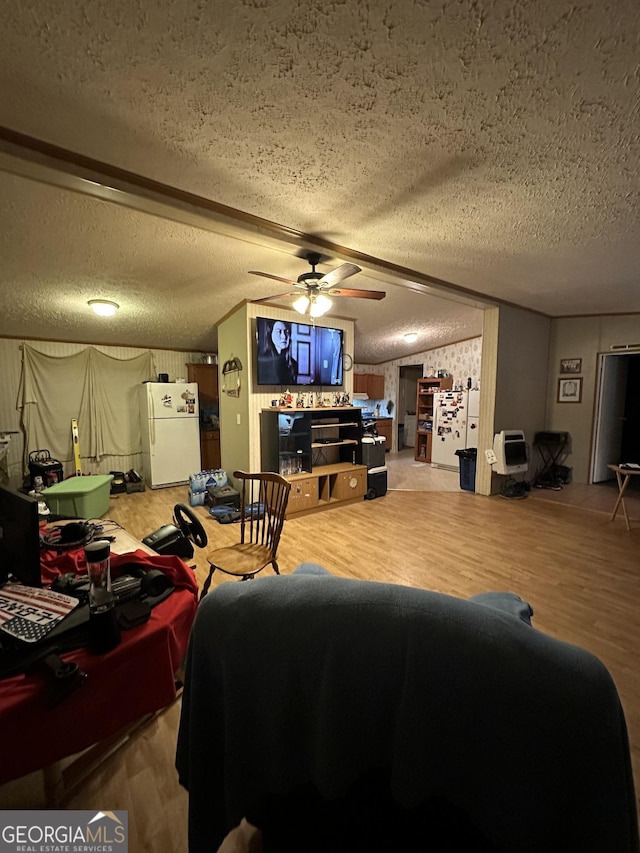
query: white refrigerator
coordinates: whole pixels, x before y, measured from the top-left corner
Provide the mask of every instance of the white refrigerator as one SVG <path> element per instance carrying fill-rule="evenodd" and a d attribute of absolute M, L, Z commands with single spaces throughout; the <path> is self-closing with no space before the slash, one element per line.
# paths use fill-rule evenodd
<path fill-rule="evenodd" d="M 190 474 L 199 472 L 201 468 L 198 399 L 198 388 L 196 383 L 163 383 L 147 382 L 140 386 L 142 442 L 142 465 L 145 481 L 152 488 L 166 487 L 188 482 Z"/>
<path fill-rule="evenodd" d="M 460 461 L 455 450 L 477 447 L 477 440 L 479 417 L 479 390 L 465 390 L 458 391 L 443 391 L 434 393 L 434 416 L 431 461 L 434 466 L 459 471 Z"/>
<path fill-rule="evenodd" d="M 480 406 L 480 392 L 477 388 L 468 390 L 467 409 L 467 417 L 466 448 L 478 448 L 478 443 L 479 410 Z"/>

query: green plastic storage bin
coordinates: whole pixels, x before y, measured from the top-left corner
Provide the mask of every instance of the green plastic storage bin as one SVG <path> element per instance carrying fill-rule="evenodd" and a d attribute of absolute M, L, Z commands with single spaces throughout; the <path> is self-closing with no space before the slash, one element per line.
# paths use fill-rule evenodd
<path fill-rule="evenodd" d="M 72 477 L 42 491 L 42 497 L 53 514 L 85 519 L 100 517 L 109 510 L 110 492 L 110 485 L 113 478 L 112 474 L 94 475 Z"/>

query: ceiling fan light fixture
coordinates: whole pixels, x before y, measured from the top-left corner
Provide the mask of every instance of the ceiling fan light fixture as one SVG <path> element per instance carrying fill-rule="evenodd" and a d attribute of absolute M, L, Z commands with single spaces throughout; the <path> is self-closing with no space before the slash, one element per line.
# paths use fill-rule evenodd
<path fill-rule="evenodd" d="M 119 308 L 119 304 L 111 300 L 99 299 L 92 299 L 88 301 L 88 303 L 96 314 L 103 317 L 113 316 Z"/>
<path fill-rule="evenodd" d="M 413 343 L 417 340 L 418 336 L 417 333 L 414 332 L 404 333 L 404 338 L 407 343 Z"/>
<path fill-rule="evenodd" d="M 293 302 L 293 307 L 298 313 L 303 314 L 305 313 L 309 305 L 310 300 L 306 295 L 302 295 Z"/>
<path fill-rule="evenodd" d="M 332 302 L 328 297 L 321 293 L 311 300 L 309 311 L 311 317 L 318 317 L 324 315 L 332 306 Z"/>

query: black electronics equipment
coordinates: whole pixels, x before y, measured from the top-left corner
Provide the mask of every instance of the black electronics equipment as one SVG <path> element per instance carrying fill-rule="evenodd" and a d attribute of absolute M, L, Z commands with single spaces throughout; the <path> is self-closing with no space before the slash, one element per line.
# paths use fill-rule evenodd
<path fill-rule="evenodd" d="M 38 500 L 4 486 L 0 486 L 0 583 L 6 582 L 11 574 L 26 586 L 41 587 L 40 542 L 38 507 Z"/>
<path fill-rule="evenodd" d="M 537 432 L 535 435 L 534 443 L 538 445 L 566 445 L 569 441 L 569 432 Z"/>
<path fill-rule="evenodd" d="M 194 551 L 192 543 L 196 544 L 200 549 L 206 547 L 208 541 L 206 533 L 200 522 L 190 509 L 185 504 L 176 504 L 174 508 L 174 524 L 166 524 L 159 528 L 142 539 L 143 544 L 160 554 L 167 555 L 173 555 L 188 559 L 193 557 Z"/>
<path fill-rule="evenodd" d="M 0 636 L 0 679 L 22 672 L 35 672 L 43 667 L 49 676 L 54 673 L 60 681 L 60 693 L 56 692 L 48 701 L 66 697 L 68 691 L 80 685 L 79 679 L 85 675 L 75 667 L 60 667 L 56 655 L 87 646 L 89 639 L 89 581 L 87 576 L 77 577 L 71 572 L 56 579 L 51 586 L 52 590 L 79 598 L 79 604 L 52 629 L 41 642 L 34 644 L 25 644 L 11 637 Z M 158 569 L 147 569 L 145 565 L 138 563 L 126 563 L 118 565 L 118 570 L 124 573 L 111 583 L 116 599 L 116 613 L 122 631 L 141 624 L 149 619 L 153 607 L 165 600 L 174 590 L 170 578 Z"/>
<path fill-rule="evenodd" d="M 118 471 L 109 471 L 113 478 L 110 485 L 110 494 L 126 493 L 126 486 L 125 473 Z"/>
<path fill-rule="evenodd" d="M 274 323 L 278 322 L 282 325 L 284 321 L 256 317 L 257 363 L 256 380 L 258 385 L 279 385 L 284 384 L 289 387 L 318 385 L 323 386 L 343 386 L 343 357 L 344 343 L 342 330 L 300 323 L 284 323 L 290 335 L 289 350 L 291 356 L 290 361 L 298 369 L 295 374 L 279 380 L 277 364 L 279 360 L 271 339 Z"/>
<path fill-rule="evenodd" d="M 229 485 L 219 486 L 212 485 L 208 487 L 208 502 L 213 506 L 232 506 L 239 509 L 240 505 L 240 496 L 239 492 Z"/>
<path fill-rule="evenodd" d="M 62 464 L 57 460 L 52 458 L 49 450 L 45 449 L 30 451 L 28 464 L 30 476 L 30 487 L 33 491 L 35 487 L 35 476 L 41 476 L 43 487 L 47 488 L 56 484 L 64 479 L 63 468 Z"/>
<path fill-rule="evenodd" d="M 45 548 L 62 551 L 81 547 L 93 540 L 96 532 L 96 525 L 88 522 L 80 521 L 70 521 L 66 523 L 57 525 L 48 529 L 42 539 L 42 543 Z"/>

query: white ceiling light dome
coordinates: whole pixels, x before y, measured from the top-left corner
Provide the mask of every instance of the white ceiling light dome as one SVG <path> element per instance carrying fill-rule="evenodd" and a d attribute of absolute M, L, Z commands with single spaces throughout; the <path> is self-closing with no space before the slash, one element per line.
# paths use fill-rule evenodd
<path fill-rule="evenodd" d="M 88 303 L 96 314 L 103 317 L 113 316 L 119 308 L 119 304 L 113 301 L 104 299 L 92 299 L 88 301 Z"/>

